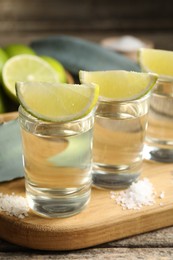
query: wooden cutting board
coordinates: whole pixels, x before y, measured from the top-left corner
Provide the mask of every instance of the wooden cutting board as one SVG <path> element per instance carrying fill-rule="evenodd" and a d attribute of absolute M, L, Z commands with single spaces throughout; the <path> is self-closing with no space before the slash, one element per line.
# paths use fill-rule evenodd
<path fill-rule="evenodd" d="M 70 250 L 84 248 L 111 241 L 157 229 L 173 225 L 173 164 L 152 163 L 145 161 L 141 178 L 147 177 L 153 185 L 157 193 L 156 201 L 155 205 L 143 207 L 141 210 L 124 210 L 111 199 L 110 195 L 110 191 L 98 190 L 93 188 L 92 193 L 91 201 L 88 207 L 82 212 L 75 216 L 63 219 L 47 219 L 36 215 L 30 211 L 29 216 L 23 219 L 8 216 L 5 212 L 0 212 L 0 237 L 10 242 L 23 246 L 36 249 L 49 250 Z M 20 195 L 25 196 L 24 179 L 18 179 L 8 182 L 0 183 L 0 192 L 7 194 L 13 193 Z M 8 121 L 18 116 L 18 113 L 14 112 L 15 113 L 1 114 L 0 117 L 0 122 Z M 160 200 L 159 195 L 162 191 L 165 192 L 165 197 Z"/>
<path fill-rule="evenodd" d="M 123 210 L 120 206 L 115 204 L 114 200 L 110 198 L 110 191 L 106 191 L 93 189 L 91 201 L 88 207 L 82 212 L 75 216 L 63 219 L 48 219 L 37 216 L 30 212 L 28 217 L 21 219 L 14 217 L 7 216 L 4 212 L 0 212 L 0 237 L 10 242 L 30 248 L 46 250 L 70 250 L 84 248 L 130 236 L 157 229 L 173 225 L 173 164 L 167 164 L 144 162 L 144 166 L 142 178 L 147 177 L 153 185 L 157 193 L 156 203 L 151 206 L 146 206 L 139 210 Z M 0 184 L 0 192 L 11 194 L 13 191 L 17 194 L 25 196 L 24 181 L 23 179 L 18 179 L 13 181 Z M 160 200 L 159 195 L 163 190 L 165 193 L 165 197 Z"/>

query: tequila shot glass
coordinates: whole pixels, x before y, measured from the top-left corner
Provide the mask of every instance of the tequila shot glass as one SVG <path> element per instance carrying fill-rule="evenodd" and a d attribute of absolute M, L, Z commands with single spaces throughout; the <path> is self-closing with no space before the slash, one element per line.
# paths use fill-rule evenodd
<path fill-rule="evenodd" d="M 158 80 L 151 97 L 150 108 L 148 118 L 148 127 L 146 135 L 146 142 L 144 150 L 144 155 L 145 159 L 150 160 L 168 163 L 173 163 L 173 78 L 169 77 L 165 78 L 160 77 Z"/>
<path fill-rule="evenodd" d="M 126 188 L 141 175 L 143 159 L 143 150 L 147 124 L 147 119 L 151 92 L 142 97 L 141 98 L 129 101 L 105 101 L 99 100 L 98 107 L 95 116 L 93 150 L 93 169 L 92 171 L 93 185 L 98 188 L 110 189 L 114 190 L 124 188 Z"/>
<path fill-rule="evenodd" d="M 85 117 L 74 121 L 66 122 L 49 122 L 40 120 L 30 114 L 20 106 L 19 109 L 19 120 L 21 131 L 23 150 L 23 161 L 25 172 L 25 178 L 26 196 L 28 200 L 30 208 L 37 214 L 43 216 L 53 218 L 57 217 L 59 218 L 68 217 L 78 213 L 86 207 L 90 200 L 92 177 L 91 173 L 92 165 L 92 145 L 93 133 L 94 113 L 93 111 Z"/>

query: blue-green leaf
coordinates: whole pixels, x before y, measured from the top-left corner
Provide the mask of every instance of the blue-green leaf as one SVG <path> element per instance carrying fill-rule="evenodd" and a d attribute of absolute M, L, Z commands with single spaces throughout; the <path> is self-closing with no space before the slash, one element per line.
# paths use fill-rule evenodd
<path fill-rule="evenodd" d="M 0 182 L 7 181 L 24 176 L 24 172 L 22 162 L 22 147 L 20 133 L 19 125 L 17 120 L 13 120 L 2 124 L 0 124 Z"/>
<path fill-rule="evenodd" d="M 78 38 L 64 35 L 54 36 L 32 42 L 31 46 L 37 54 L 50 56 L 56 59 L 73 75 L 78 76 L 79 70 L 87 70 L 91 71 L 96 70 L 112 70 L 116 69 L 121 70 L 136 71 L 140 71 L 139 66 L 133 61 L 126 57 L 122 55 L 107 49 L 95 43 Z"/>

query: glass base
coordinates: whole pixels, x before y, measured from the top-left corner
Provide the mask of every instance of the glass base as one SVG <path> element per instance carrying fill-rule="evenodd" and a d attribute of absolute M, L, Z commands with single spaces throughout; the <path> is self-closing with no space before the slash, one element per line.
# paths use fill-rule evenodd
<path fill-rule="evenodd" d="M 63 190 L 64 191 L 60 190 L 53 191 L 50 189 L 44 189 L 44 191 L 41 191 L 36 188 L 34 188 L 28 184 L 27 183 L 26 191 L 26 195 L 28 202 L 29 206 L 34 213 L 41 216 L 51 218 L 63 218 L 72 216 L 77 214 L 83 210 L 88 204 L 90 200 L 91 192 L 91 187 L 87 186 L 82 189 L 78 190 L 74 189 L 73 193 L 71 188 L 70 190 L 71 192 Z"/>
<path fill-rule="evenodd" d="M 138 171 L 134 171 L 129 167 L 125 165 L 117 166 L 108 165 L 100 164 L 94 164 L 92 174 L 93 186 L 97 188 L 104 189 L 108 189 L 115 190 L 128 188 L 132 183 L 133 182 L 137 180 L 140 175 L 140 172 Z"/>
<path fill-rule="evenodd" d="M 144 159 L 148 160 L 161 162 L 166 163 L 173 163 L 173 149 L 160 148 L 158 147 L 150 146 L 146 144 L 144 147 Z"/>

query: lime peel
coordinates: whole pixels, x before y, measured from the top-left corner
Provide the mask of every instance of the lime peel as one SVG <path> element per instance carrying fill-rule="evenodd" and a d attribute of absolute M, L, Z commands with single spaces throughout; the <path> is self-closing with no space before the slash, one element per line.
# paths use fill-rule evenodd
<path fill-rule="evenodd" d="M 151 73 L 145 73 L 129 71 L 119 70 L 112 70 L 108 71 L 81 71 L 79 72 L 79 76 L 81 83 L 94 83 L 99 85 L 100 89 L 100 97 L 98 97 L 102 100 L 115 101 L 122 101 L 133 100 L 141 97 L 145 95 L 150 91 L 151 91 L 154 86 L 156 82 L 158 77 L 157 74 Z"/>
<path fill-rule="evenodd" d="M 76 84 L 54 83 L 32 82 L 17 82 L 16 85 L 16 92 L 19 102 L 24 109 L 29 113 L 35 117 L 42 120 L 52 122 L 67 122 L 81 118 L 85 116 L 90 113 L 95 106 L 97 102 L 99 94 L 99 86 L 92 84 L 86 84 L 80 85 Z"/>
<path fill-rule="evenodd" d="M 4 47 L 4 50 L 7 54 L 9 58 L 20 54 L 27 54 L 36 55 L 36 54 L 32 48 L 26 45 L 22 44 L 9 44 L 11 45 L 6 45 L 8 46 Z"/>

